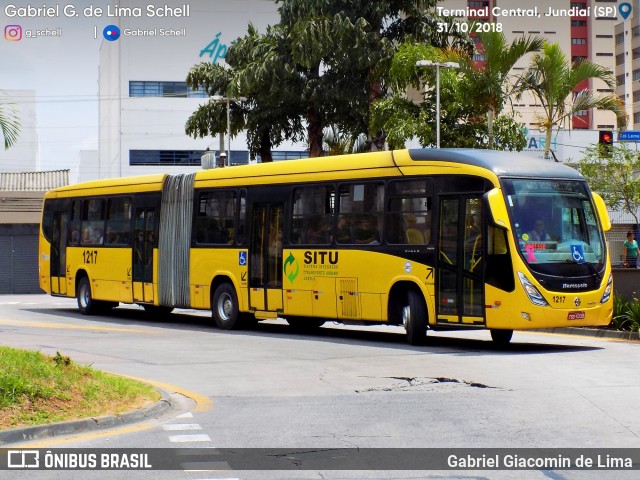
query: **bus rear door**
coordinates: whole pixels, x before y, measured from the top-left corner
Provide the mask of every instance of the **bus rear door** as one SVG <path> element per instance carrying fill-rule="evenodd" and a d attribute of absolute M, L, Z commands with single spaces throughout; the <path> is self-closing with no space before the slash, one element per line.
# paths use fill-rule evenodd
<path fill-rule="evenodd" d="M 482 197 L 473 195 L 440 196 L 438 239 L 438 274 L 436 288 L 437 305 L 436 309 L 437 323 L 443 325 L 452 324 L 485 325 L 483 270 L 484 247 L 482 227 L 483 223 L 482 208 Z"/>
<path fill-rule="evenodd" d="M 135 211 L 134 224 L 133 257 L 132 263 L 133 299 L 134 302 L 148 303 L 154 303 L 154 291 L 153 287 L 154 269 L 153 253 L 156 242 L 155 238 L 156 232 L 156 220 L 157 214 L 155 206 L 136 206 Z"/>
<path fill-rule="evenodd" d="M 277 312 L 283 310 L 282 272 L 283 268 L 283 225 L 284 203 L 259 203 L 252 206 L 252 217 L 249 268 L 249 300 L 251 310 Z"/>
<path fill-rule="evenodd" d="M 68 212 L 66 211 L 54 211 L 52 221 L 52 239 L 50 255 L 50 268 L 51 294 L 66 295 L 67 289 L 66 275 L 67 271 L 66 260 L 67 236 L 68 232 Z"/>

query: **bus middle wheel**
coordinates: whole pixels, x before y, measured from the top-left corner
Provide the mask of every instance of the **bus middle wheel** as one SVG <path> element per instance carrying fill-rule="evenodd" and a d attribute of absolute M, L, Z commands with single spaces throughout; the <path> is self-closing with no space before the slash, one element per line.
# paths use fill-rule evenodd
<path fill-rule="evenodd" d="M 237 295 L 234 287 L 230 284 L 225 282 L 219 285 L 214 291 L 211 304 L 213 320 L 217 327 L 224 330 L 230 330 L 236 328 L 239 324 L 238 320 L 239 316 L 239 308 Z"/>

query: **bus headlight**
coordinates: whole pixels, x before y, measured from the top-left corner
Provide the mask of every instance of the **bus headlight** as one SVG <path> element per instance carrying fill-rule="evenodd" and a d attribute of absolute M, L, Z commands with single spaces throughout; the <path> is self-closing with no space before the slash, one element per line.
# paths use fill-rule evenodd
<path fill-rule="evenodd" d="M 611 295 L 613 283 L 613 278 L 611 273 L 608 279 L 607 284 L 600 302 L 604 303 L 608 301 Z"/>
<path fill-rule="evenodd" d="M 548 303 L 534 285 L 527 279 L 525 275 L 520 272 L 518 272 L 519 279 L 526 293 L 530 300 L 534 305 L 543 306 L 548 306 Z"/>

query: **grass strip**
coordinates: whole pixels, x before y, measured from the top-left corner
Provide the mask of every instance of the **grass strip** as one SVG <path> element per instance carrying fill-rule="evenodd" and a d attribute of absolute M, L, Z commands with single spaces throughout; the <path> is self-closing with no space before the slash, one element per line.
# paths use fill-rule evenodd
<path fill-rule="evenodd" d="M 154 403 L 161 398 L 160 393 L 152 387 L 146 384 L 95 370 L 90 367 L 76 364 L 70 358 L 59 353 L 52 357 L 37 351 L 0 347 L 0 429 L 14 428 L 112 414 L 118 414 Z"/>

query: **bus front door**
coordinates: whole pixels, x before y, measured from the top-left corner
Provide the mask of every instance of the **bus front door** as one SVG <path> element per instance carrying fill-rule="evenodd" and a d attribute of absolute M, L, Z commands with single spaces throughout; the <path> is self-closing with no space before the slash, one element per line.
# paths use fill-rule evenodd
<path fill-rule="evenodd" d="M 67 271 L 66 260 L 67 234 L 68 229 L 67 222 L 68 213 L 66 212 L 54 212 L 52 222 L 52 239 L 50 255 L 50 268 L 51 294 L 66 295 L 67 289 L 66 275 Z"/>
<path fill-rule="evenodd" d="M 282 273 L 283 269 L 283 221 L 284 205 L 280 203 L 269 203 L 267 204 L 254 204 L 252 212 L 252 222 L 249 267 L 249 301 L 251 310 L 275 312 L 282 311 L 283 307 Z"/>
<path fill-rule="evenodd" d="M 133 251 L 132 268 L 133 298 L 133 302 L 154 303 L 154 292 L 153 285 L 154 269 L 153 254 L 155 243 L 155 235 L 156 211 L 155 207 L 141 207 L 135 209 Z"/>
<path fill-rule="evenodd" d="M 451 324 L 485 325 L 483 267 L 484 257 L 482 196 L 462 195 L 459 196 L 443 196 L 440 200 L 438 238 L 438 272 L 436 286 L 436 309 L 437 323 L 442 325 Z"/>

